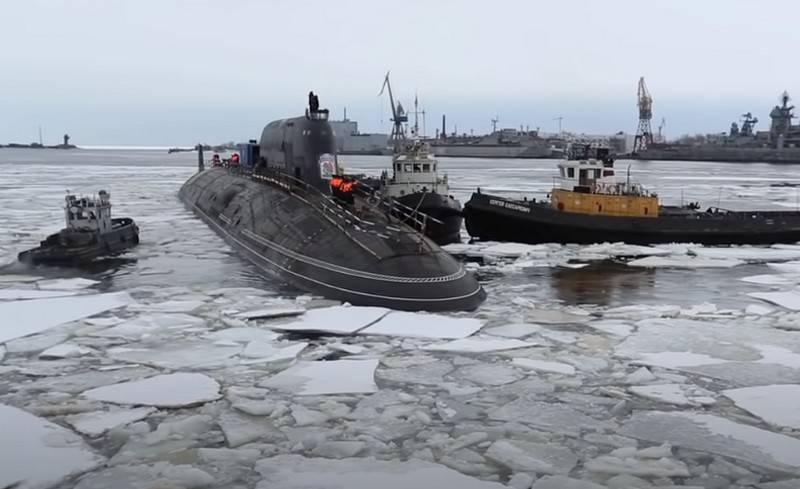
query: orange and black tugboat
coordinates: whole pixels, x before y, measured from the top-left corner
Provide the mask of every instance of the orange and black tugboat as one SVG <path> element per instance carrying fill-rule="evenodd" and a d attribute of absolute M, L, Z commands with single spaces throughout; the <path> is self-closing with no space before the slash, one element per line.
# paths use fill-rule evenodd
<path fill-rule="evenodd" d="M 646 191 L 640 184 L 631 184 L 629 176 L 620 180 L 615 174 L 614 161 L 607 148 L 584 144 L 572 144 L 565 160 L 559 163 L 559 184 L 552 190 L 549 201 L 515 200 L 481 193 L 479 188 L 464 208 L 467 231 L 474 239 L 542 243 L 550 242 L 588 244 L 602 242 L 623 242 L 635 244 L 686 242 L 701 244 L 758 244 L 791 243 L 800 241 L 800 211 L 731 211 L 712 207 L 702 211 L 696 203 L 685 206 L 661 206 L 657 194 Z"/>

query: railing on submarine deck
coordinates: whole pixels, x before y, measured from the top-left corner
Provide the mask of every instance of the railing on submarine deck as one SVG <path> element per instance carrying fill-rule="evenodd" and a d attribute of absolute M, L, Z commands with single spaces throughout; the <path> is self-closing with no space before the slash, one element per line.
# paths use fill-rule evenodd
<path fill-rule="evenodd" d="M 298 190 L 321 197 L 324 203 L 320 206 L 307 199 L 303 199 L 313 208 L 318 211 L 352 240 L 361 247 L 376 257 L 380 258 L 377 254 L 351 234 L 340 224 L 331 219 L 331 215 L 335 216 L 348 225 L 353 226 L 360 231 L 375 234 L 384 238 L 391 238 L 386 234 L 382 233 L 376 228 L 376 224 L 362 219 L 340 205 L 330 196 L 301 180 L 290 175 L 279 172 L 259 172 L 241 167 L 228 167 L 228 172 L 248 177 L 258 182 L 275 185 L 285 190 L 296 194 Z M 404 231 L 400 228 L 396 228 L 388 226 L 382 226 L 381 231 L 397 234 L 397 239 L 404 234 L 417 237 L 418 233 Z M 408 217 L 421 226 L 422 231 L 418 234 L 423 234 L 426 223 L 415 218 L 398 209 L 398 212 Z M 438 219 L 419 213 L 429 219 L 442 223 Z M 419 239 L 420 246 L 427 245 L 425 239 Z M 379 203 L 391 208 L 383 199 L 379 199 Z M 397 204 L 407 207 L 402 204 L 395 202 Z M 349 218 L 341 214 L 346 214 Z"/>

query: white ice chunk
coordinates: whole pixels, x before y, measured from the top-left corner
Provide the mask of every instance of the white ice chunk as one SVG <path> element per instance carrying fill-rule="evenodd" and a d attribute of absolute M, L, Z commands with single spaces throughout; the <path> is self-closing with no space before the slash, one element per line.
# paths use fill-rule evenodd
<path fill-rule="evenodd" d="M 794 384 L 781 384 L 779 385 L 768 385 L 726 390 L 722 393 L 733 400 L 735 404 L 770 424 L 785 427 L 800 429 L 800 385 Z"/>
<path fill-rule="evenodd" d="M 243 319 L 265 319 L 285 317 L 296 316 L 303 314 L 307 311 L 303 308 L 293 307 L 273 307 L 275 308 L 270 308 L 246 311 L 235 314 L 235 317 Z"/>
<path fill-rule="evenodd" d="M 243 348 L 237 344 L 229 346 L 214 344 L 193 340 L 178 340 L 156 343 L 153 348 L 141 348 L 119 347 L 107 349 L 108 356 L 114 359 L 127 362 L 149 365 L 162 368 L 175 369 L 202 368 L 212 368 L 226 365 L 226 360 L 239 354 Z"/>
<path fill-rule="evenodd" d="M 309 344 L 305 342 L 280 344 L 269 344 L 258 342 L 250 342 L 242 355 L 250 358 L 241 361 L 244 364 L 270 363 L 282 362 L 295 359 Z"/>
<path fill-rule="evenodd" d="M 486 256 L 498 257 L 515 258 L 534 252 L 546 250 L 542 245 L 533 245 L 508 242 L 510 243 L 501 243 L 489 246 L 480 250 L 480 254 Z"/>
<path fill-rule="evenodd" d="M 580 324 L 588 321 L 592 318 L 588 314 L 582 313 L 578 314 L 573 311 L 567 310 L 534 309 L 524 311 L 526 318 L 536 323 L 547 324 Z M 519 301 L 513 298 L 512 302 L 520 303 L 522 305 L 530 305 L 525 302 Z M 523 301 L 527 301 L 525 298 Z"/>
<path fill-rule="evenodd" d="M 605 320 L 592 321 L 584 324 L 590 328 L 619 337 L 625 337 L 631 334 L 633 330 L 633 325 L 624 321 L 619 320 L 603 319 Z"/>
<path fill-rule="evenodd" d="M 472 318 L 451 317 L 435 314 L 396 311 L 388 314 L 377 322 L 363 330 L 363 334 L 391 336 L 454 339 L 464 338 L 471 335 L 480 329 L 484 323 L 480 320 Z"/>
<path fill-rule="evenodd" d="M 228 341 L 240 343 L 248 343 L 252 341 L 271 341 L 279 337 L 280 335 L 270 330 L 253 327 L 235 327 L 215 331 L 204 336 L 213 341 Z"/>
<path fill-rule="evenodd" d="M 154 312 L 171 313 L 183 313 L 190 312 L 204 305 L 205 302 L 196 300 L 184 301 L 172 300 L 154 304 L 138 304 L 129 308 L 132 311 Z"/>
<path fill-rule="evenodd" d="M 531 489 L 606 489 L 606 487 L 589 481 L 571 478 L 563 475 L 553 475 L 540 478 L 534 483 Z"/>
<path fill-rule="evenodd" d="M 741 278 L 740 280 L 749 283 L 764 285 L 792 285 L 800 281 L 800 276 L 797 281 L 793 280 L 786 276 L 782 275 L 763 274 L 761 275 L 754 275 Z"/>
<path fill-rule="evenodd" d="M 0 344 L 0 363 L 3 361 L 7 351 L 6 348 L 7 347 L 3 344 Z"/>
<path fill-rule="evenodd" d="M 688 384 L 650 384 L 652 385 L 634 386 L 628 388 L 632 393 L 651 400 L 682 406 L 710 405 L 715 403 L 714 393 L 696 386 Z"/>
<path fill-rule="evenodd" d="M 448 488 L 471 489 L 507 489 L 503 484 L 473 478 L 441 465 L 414 459 L 403 462 L 397 461 L 382 461 L 371 458 L 349 458 L 338 460 L 319 458 L 307 458 L 297 455 L 281 455 L 257 461 L 256 470 L 263 476 L 255 489 L 306 489 L 311 488 L 342 489 L 439 489 Z"/>
<path fill-rule="evenodd" d="M 756 304 L 748 304 L 745 309 L 745 314 L 750 315 L 756 315 L 758 316 L 767 315 L 773 312 L 773 309 L 762 305 Z"/>
<path fill-rule="evenodd" d="M 629 375 L 625 379 L 626 383 L 631 384 L 643 384 L 651 382 L 657 379 L 656 378 L 647 367 L 641 367 Z"/>
<path fill-rule="evenodd" d="M 277 374 L 258 385 L 269 388 L 274 388 L 291 392 L 300 395 L 315 395 L 376 392 L 378 388 L 374 380 L 374 373 L 378 363 L 378 359 L 352 360 L 343 359 L 332 361 L 300 362 L 289 368 Z"/>
<path fill-rule="evenodd" d="M 696 247 L 690 248 L 690 253 L 703 258 L 720 259 L 732 259 L 743 260 L 751 262 L 764 262 L 772 260 L 780 261 L 785 260 L 795 260 L 800 258 L 800 249 L 781 249 L 761 247 L 749 247 L 743 246 L 741 247 Z"/>
<path fill-rule="evenodd" d="M 768 267 L 780 273 L 785 274 L 789 274 L 796 275 L 800 274 L 800 261 L 791 261 L 793 262 L 779 263 L 767 263 Z"/>
<path fill-rule="evenodd" d="M 578 457 L 569 449 L 552 444 L 546 444 L 512 440 L 498 440 L 492 444 L 486 452 L 486 457 L 515 471 L 530 472 L 548 474 L 568 474 L 578 462 Z"/>
<path fill-rule="evenodd" d="M 0 343 L 16 338 L 40 332 L 59 325 L 109 310 L 125 306 L 133 302 L 130 296 L 124 292 L 100 294 L 7 302 L 0 302 L 0 318 L 3 318 L 3 323 L 0 327 Z"/>
<path fill-rule="evenodd" d="M 770 303 L 795 311 L 800 311 L 800 290 L 789 290 L 791 291 L 775 292 L 760 292 L 750 293 L 747 295 Z"/>
<path fill-rule="evenodd" d="M 596 431 L 611 430 L 616 428 L 615 423 L 594 418 L 584 414 L 564 403 L 551 403 L 540 401 L 534 394 L 527 397 L 520 397 L 502 406 L 490 410 L 488 414 L 490 419 L 525 423 L 540 429 L 570 436 L 579 436 L 580 430 L 592 430 Z"/>
<path fill-rule="evenodd" d="M 137 340 L 150 335 L 156 334 L 164 330 L 180 330 L 205 324 L 205 320 L 201 318 L 184 314 L 156 314 L 152 315 L 143 315 L 133 319 L 124 322 L 110 328 L 95 332 L 89 334 L 92 336 L 109 337 L 116 337 L 134 340 Z"/>
<path fill-rule="evenodd" d="M 332 417 L 326 413 L 309 409 L 302 405 L 298 404 L 291 405 L 291 414 L 295 421 L 296 426 L 322 425 Z"/>
<path fill-rule="evenodd" d="M 493 327 L 483 331 L 494 336 L 500 336 L 510 338 L 522 338 L 541 331 L 542 327 L 536 324 L 526 323 L 514 323 L 501 326 Z"/>
<path fill-rule="evenodd" d="M 35 299 L 70 296 L 75 295 L 78 292 L 64 291 L 36 290 L 37 289 L 0 289 L 0 300 L 12 300 Z"/>
<path fill-rule="evenodd" d="M 75 489 L 124 489 L 165 488 L 196 489 L 208 487 L 214 484 L 214 477 L 200 469 L 189 465 L 174 465 L 164 462 L 157 462 L 152 464 L 142 465 L 119 465 L 89 474 L 81 478 L 75 486 Z"/>
<path fill-rule="evenodd" d="M 56 345 L 45 350 L 39 354 L 39 359 L 48 359 L 71 358 L 86 355 L 93 352 L 93 350 L 73 343 L 61 343 L 63 344 Z"/>
<path fill-rule="evenodd" d="M 103 463 L 105 459 L 91 450 L 79 436 L 62 427 L 14 407 L 0 404 L 0 467 L 0 487 L 12 487 L 16 483 L 20 483 L 20 488 L 41 488 L 61 486 L 64 479 L 93 469 Z"/>
<path fill-rule="evenodd" d="M 103 434 L 107 431 L 118 426 L 125 425 L 145 418 L 157 410 L 153 408 L 148 407 L 146 408 L 124 409 L 118 409 L 107 411 L 96 411 L 67 416 L 64 420 L 76 430 L 90 437 L 97 437 Z"/>
<path fill-rule="evenodd" d="M 512 364 L 524 368 L 542 372 L 563 374 L 566 375 L 575 375 L 575 368 L 570 365 L 558 362 L 539 360 L 527 358 L 512 358 Z"/>
<path fill-rule="evenodd" d="M 56 279 L 39 281 L 36 285 L 41 289 L 48 290 L 81 290 L 100 283 L 99 281 L 81 278 L 74 278 L 70 279 Z"/>
<path fill-rule="evenodd" d="M 629 266 L 651 268 L 686 268 L 690 269 L 699 268 L 730 268 L 747 263 L 743 260 L 731 259 L 719 259 L 685 256 L 674 256 L 658 257 L 652 256 L 650 257 L 633 260 L 626 263 Z"/>
<path fill-rule="evenodd" d="M 658 443 L 667 442 L 675 446 L 717 454 L 771 470 L 793 473 L 800 471 L 800 440 L 795 438 L 731 421 L 717 416 L 690 412 L 669 412 L 650 411 L 634 413 L 620 430 L 620 434 Z"/>
<path fill-rule="evenodd" d="M 726 362 L 726 360 L 715 358 L 705 354 L 699 354 L 688 352 L 675 352 L 665 351 L 667 352 L 642 353 L 639 359 L 633 362 L 637 364 L 655 366 L 666 368 L 670 368 L 691 367 L 717 364 Z"/>
<path fill-rule="evenodd" d="M 619 458 L 607 455 L 603 455 L 587 462 L 584 465 L 587 470 L 591 472 L 607 474 L 626 474 L 643 477 L 690 477 L 689 469 L 686 464 L 682 462 L 668 458 L 648 459 L 643 459 L 630 457 L 626 458 Z"/>
<path fill-rule="evenodd" d="M 523 341 L 516 339 L 494 339 L 482 337 L 471 337 L 459 339 L 444 343 L 429 345 L 422 348 L 424 350 L 475 353 L 489 352 L 530 347 L 539 345 L 541 343 L 534 341 Z"/>
<path fill-rule="evenodd" d="M 308 310 L 294 322 L 284 324 L 268 325 L 266 327 L 281 331 L 340 334 L 346 335 L 355 333 L 374 323 L 387 314 L 389 309 L 377 307 L 341 306 L 323 308 Z"/>
<path fill-rule="evenodd" d="M 197 373 L 174 373 L 172 374 L 160 375 L 144 379 L 100 387 L 86 391 L 82 394 L 91 399 L 100 401 L 126 405 L 142 405 L 169 408 L 191 406 L 221 398 L 220 385 L 213 379 L 205 375 Z"/>
<path fill-rule="evenodd" d="M 327 458 L 340 459 L 348 458 L 356 456 L 367 448 L 367 443 L 360 441 L 326 441 L 317 445 L 311 452 L 315 456 Z"/>

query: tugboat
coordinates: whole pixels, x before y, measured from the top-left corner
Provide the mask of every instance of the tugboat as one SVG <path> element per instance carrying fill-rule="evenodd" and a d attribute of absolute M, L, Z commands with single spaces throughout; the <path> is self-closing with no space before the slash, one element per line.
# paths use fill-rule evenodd
<path fill-rule="evenodd" d="M 393 143 L 392 175 L 385 171 L 381 175 L 379 187 L 382 198 L 393 200 L 409 216 L 425 215 L 427 219 L 421 220 L 426 226 L 421 230 L 430 238 L 440 245 L 460 242 L 460 232 L 463 219 L 461 205 L 450 193 L 447 175 L 440 177 L 438 173 L 438 161 L 432 156 L 429 144 L 419 137 L 418 112 L 418 102 L 415 96 L 415 119 L 410 140 L 406 136 L 403 124 L 408 122 L 408 116 L 399 102 L 395 105 L 388 72 L 384 82 L 384 88 L 388 88 L 394 124 L 391 138 Z M 413 225 L 413 220 L 406 221 Z"/>
<path fill-rule="evenodd" d="M 17 258 L 23 262 L 37 264 L 75 265 L 91 261 L 99 257 L 115 255 L 139 243 L 139 228 L 131 218 L 111 218 L 110 193 L 100 189 L 96 197 L 77 197 L 71 194 L 66 195 L 64 208 L 66 227 L 57 233 L 49 236 L 37 247 L 20 253 Z"/>
<path fill-rule="evenodd" d="M 265 126 L 259 144 L 247 149 L 245 158 L 237 166 L 204 168 L 200 156 L 199 171 L 180 188 L 179 198 L 226 241 L 262 271 L 312 293 L 358 305 L 377 306 L 406 310 L 473 310 L 487 297 L 480 284 L 462 265 L 409 223 L 419 226 L 426 217 L 420 213 L 413 215 L 383 199 L 377 199 L 357 180 L 342 175 L 337 159 L 334 135 L 328 120 L 328 111 L 320 109 L 317 97 L 311 92 L 305 116 L 273 121 Z"/>
<path fill-rule="evenodd" d="M 651 244 L 681 242 L 713 245 L 794 243 L 800 240 L 800 212 L 784 211 L 732 211 L 712 207 L 702 212 L 698 203 L 681 206 L 661 206 L 657 195 L 630 181 L 630 175 L 622 182 L 615 176 L 614 161 L 607 148 L 597 145 L 573 143 L 567 152 L 567 159 L 559 163 L 559 185 L 552 189 L 549 201 L 517 200 L 475 192 L 464 208 L 467 231 L 474 239 L 524 242 L 533 244 L 550 242 L 587 244 L 603 242 L 624 242 L 634 244 Z"/>

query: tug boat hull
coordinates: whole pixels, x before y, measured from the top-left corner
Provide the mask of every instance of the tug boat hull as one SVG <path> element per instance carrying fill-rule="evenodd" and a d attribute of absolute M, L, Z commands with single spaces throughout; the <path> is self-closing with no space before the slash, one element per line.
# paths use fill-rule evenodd
<path fill-rule="evenodd" d="M 434 218 L 441 222 L 427 221 L 425 228 L 425 234 L 439 245 L 443 245 L 460 242 L 463 217 L 460 203 L 450 196 L 429 192 L 419 192 L 400 197 L 396 199 L 407 208 L 415 209 L 424 214 Z"/>
<path fill-rule="evenodd" d="M 49 236 L 41 242 L 40 246 L 20 253 L 17 258 L 22 262 L 35 264 L 75 265 L 91 261 L 101 257 L 113 256 L 135 246 L 139 243 L 139 228 L 131 218 L 117 218 L 111 220 L 112 224 L 111 230 L 102 234 L 87 232 L 79 232 L 63 230 Z"/>
<path fill-rule="evenodd" d="M 511 241 L 535 244 L 548 242 L 586 244 L 605 242 L 622 242 L 642 245 L 679 242 L 720 245 L 794 243 L 800 241 L 800 212 L 774 211 L 702 211 L 676 207 L 661 207 L 657 217 L 612 216 L 559 211 L 546 202 L 520 201 L 474 192 L 464 208 L 466 228 L 471 237 L 481 240 Z"/>

